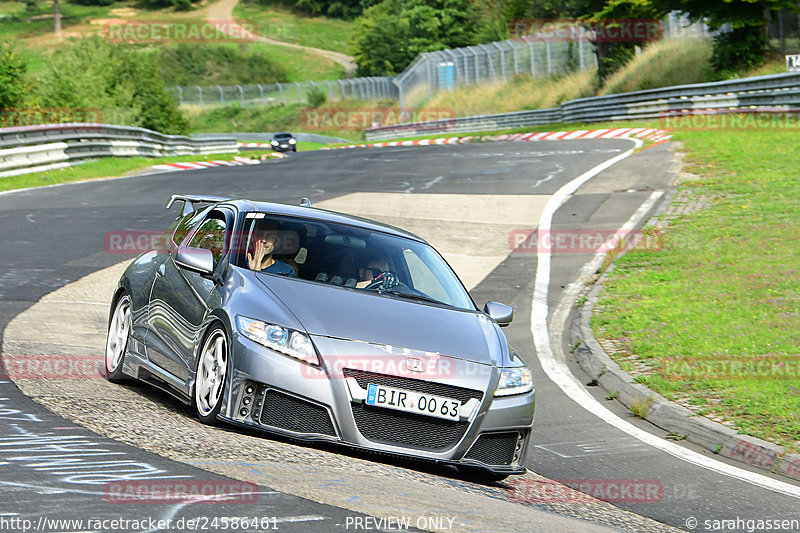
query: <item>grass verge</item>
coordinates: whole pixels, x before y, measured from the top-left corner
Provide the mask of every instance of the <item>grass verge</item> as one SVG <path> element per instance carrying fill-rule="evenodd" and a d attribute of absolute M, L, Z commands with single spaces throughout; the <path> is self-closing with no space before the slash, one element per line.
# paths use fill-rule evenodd
<path fill-rule="evenodd" d="M 308 128 L 304 118 L 304 110 L 308 109 L 308 105 L 295 103 L 270 106 L 248 106 L 232 105 L 209 108 L 183 106 L 190 123 L 190 132 L 274 132 L 279 131 L 306 132 L 360 141 L 364 139 L 364 132 L 353 130 L 323 130 L 319 128 Z M 350 100 L 329 104 L 337 109 L 357 109 L 376 106 L 369 103 Z"/>
<path fill-rule="evenodd" d="M 235 157 L 248 157 L 256 159 L 262 154 L 272 152 L 263 150 L 232 154 L 193 155 L 156 158 L 135 157 L 127 158 L 105 158 L 68 168 L 8 177 L 0 178 L 0 191 L 4 191 L 43 186 L 108 177 L 119 177 L 134 174 L 155 165 L 179 162 L 189 162 L 215 160 L 231 160 Z"/>
<path fill-rule="evenodd" d="M 632 60 L 621 70 L 611 76 L 598 93 L 600 95 L 651 89 L 659 87 L 707 82 L 715 78 L 710 64 L 711 48 L 707 41 L 696 39 L 674 39 L 651 44 Z"/>
<path fill-rule="evenodd" d="M 555 107 L 566 101 L 594 95 L 594 87 L 596 83 L 596 72 L 591 70 L 544 78 L 535 78 L 529 75 L 519 75 L 512 78 L 506 83 L 499 83 L 471 86 L 438 93 L 421 107 L 425 109 L 449 109 L 457 116 L 465 116 Z M 410 96 L 408 100 L 411 106 L 417 106 L 414 96 Z M 417 100 L 428 95 L 420 94 Z"/>
<path fill-rule="evenodd" d="M 235 19 L 256 23 L 260 36 L 275 40 L 344 53 L 348 53 L 350 36 L 356 26 L 355 22 L 323 17 L 299 16 L 286 7 L 279 4 L 268 5 L 262 0 L 242 0 L 235 7 L 233 13 Z"/>
<path fill-rule="evenodd" d="M 664 246 L 658 251 L 633 251 L 621 257 L 606 282 L 591 324 L 598 338 L 615 340 L 652 370 L 638 380 L 672 400 L 684 400 L 699 413 L 725 422 L 744 433 L 780 444 L 792 451 L 800 451 L 800 236 L 800 183 L 795 179 L 800 157 L 796 149 L 796 133 L 775 131 L 699 132 L 676 133 L 686 143 L 688 167 L 698 178 L 683 182 L 678 191 L 686 212 L 676 217 L 664 234 Z M 692 204 L 708 206 L 700 210 L 691 210 Z"/>

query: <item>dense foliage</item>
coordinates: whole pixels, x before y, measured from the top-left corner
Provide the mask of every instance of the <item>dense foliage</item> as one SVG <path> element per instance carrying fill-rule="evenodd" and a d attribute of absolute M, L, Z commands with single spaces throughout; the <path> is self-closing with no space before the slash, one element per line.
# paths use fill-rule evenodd
<path fill-rule="evenodd" d="M 766 28 L 769 13 L 784 9 L 794 12 L 798 12 L 798 3 L 794 0 L 726 0 L 722 2 L 710 2 L 706 0 L 575 0 L 584 3 L 590 16 L 596 19 L 644 18 L 661 18 L 671 11 L 678 11 L 689 16 L 692 21 L 704 21 L 715 34 L 713 41 L 712 65 L 718 73 L 732 72 L 753 67 L 763 62 L 768 46 L 768 39 Z"/>
<path fill-rule="evenodd" d="M 353 39 L 353 52 L 360 76 L 394 75 L 403 71 L 420 53 L 475 44 L 479 12 L 472 0 L 386 0 L 366 10 L 358 22 L 358 28 Z"/>
<path fill-rule="evenodd" d="M 63 47 L 53 54 L 39 83 L 37 93 L 40 105 L 47 108 L 90 109 L 101 109 L 104 122 L 144 127 L 165 133 L 185 133 L 188 126 L 175 101 L 166 93 L 164 84 L 151 57 L 123 45 L 111 44 L 98 36 L 77 41 Z"/>
<path fill-rule="evenodd" d="M 727 0 L 723 2 L 709 2 L 705 0 L 652 0 L 661 2 L 672 9 L 677 9 L 688 14 L 696 20 L 704 19 L 711 28 L 720 31 L 714 40 L 714 47 L 711 62 L 717 72 L 733 71 L 754 66 L 763 62 L 768 42 L 766 32 L 767 19 L 769 12 L 784 9 L 797 13 L 799 4 L 794 0 Z"/>
<path fill-rule="evenodd" d="M 765 29 L 769 13 L 783 9 L 798 12 L 796 0 L 727 0 L 723 3 L 704 0 L 385 0 L 364 11 L 353 39 L 353 52 L 361 75 L 393 75 L 399 73 L 421 52 L 476 44 L 509 38 L 509 25 L 520 19 L 536 19 L 540 21 L 578 19 L 588 23 L 608 22 L 623 19 L 663 19 L 670 11 L 679 11 L 695 21 L 703 21 L 714 31 L 712 65 L 719 74 L 751 68 L 763 62 L 768 46 L 768 38 Z M 633 55 L 636 44 L 643 47 L 647 43 L 627 42 L 602 42 L 595 42 L 601 82 L 627 63 Z"/>
<path fill-rule="evenodd" d="M 293 8 L 297 11 L 316 16 L 325 16 L 344 19 L 353 19 L 361 15 L 365 9 L 379 2 L 381 0 L 260 0 L 260 3 L 267 5 L 277 4 Z"/>
<path fill-rule="evenodd" d="M 173 7 L 179 10 L 188 10 L 197 7 L 195 4 L 199 2 L 199 0 L 141 0 L 142 5 L 151 9 L 157 9 Z M 97 0 L 101 2 L 106 0 Z"/>
<path fill-rule="evenodd" d="M 278 63 L 270 58 L 266 51 L 242 46 L 219 44 L 205 44 L 201 46 L 188 43 L 181 43 L 173 46 L 163 47 L 153 52 L 162 78 L 167 86 L 184 85 L 204 85 L 266 84 L 288 81 L 288 75 L 285 69 Z"/>
<path fill-rule="evenodd" d="M 27 83 L 25 78 L 26 66 L 24 62 L 15 52 L 10 43 L 4 42 L 0 42 L 0 110 L 12 108 L 19 106 L 24 99 L 27 92 Z"/>

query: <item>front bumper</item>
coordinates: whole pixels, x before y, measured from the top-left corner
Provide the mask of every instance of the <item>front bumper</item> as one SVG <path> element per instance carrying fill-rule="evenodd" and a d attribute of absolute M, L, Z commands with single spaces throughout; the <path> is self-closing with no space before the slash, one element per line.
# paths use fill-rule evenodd
<path fill-rule="evenodd" d="M 535 403 L 535 391 L 526 394 L 493 398 L 486 391 L 493 391 L 499 379 L 499 370 L 495 367 L 437 355 L 441 372 L 437 375 L 425 375 L 425 379 L 414 379 L 393 364 L 401 359 L 386 356 L 385 347 L 319 337 L 312 338 L 320 352 L 326 354 L 324 369 L 320 370 L 268 349 L 236 334 L 234 340 L 233 365 L 220 418 L 235 424 L 279 434 L 304 441 L 327 441 L 367 450 L 463 466 L 473 466 L 499 473 L 517 474 L 526 472 L 522 462 L 530 439 Z M 458 422 L 366 405 L 364 401 L 368 382 L 458 399 L 462 405 L 462 415 Z M 366 360 L 369 370 L 363 368 Z"/>
<path fill-rule="evenodd" d="M 271 144 L 271 146 L 272 150 L 280 152 L 296 151 L 296 144 L 281 143 L 276 145 L 275 144 Z"/>

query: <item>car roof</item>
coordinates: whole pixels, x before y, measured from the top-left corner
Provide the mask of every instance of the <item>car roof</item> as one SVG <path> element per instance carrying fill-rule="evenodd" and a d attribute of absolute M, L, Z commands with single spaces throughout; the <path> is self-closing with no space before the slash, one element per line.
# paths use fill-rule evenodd
<path fill-rule="evenodd" d="M 221 202 L 217 205 L 233 205 L 240 213 L 255 212 L 261 212 L 278 215 L 308 219 L 319 222 L 338 223 L 390 234 L 411 239 L 420 242 L 427 243 L 424 239 L 412 233 L 390 225 L 361 217 L 313 207 L 269 202 L 260 202 L 243 199 Z"/>

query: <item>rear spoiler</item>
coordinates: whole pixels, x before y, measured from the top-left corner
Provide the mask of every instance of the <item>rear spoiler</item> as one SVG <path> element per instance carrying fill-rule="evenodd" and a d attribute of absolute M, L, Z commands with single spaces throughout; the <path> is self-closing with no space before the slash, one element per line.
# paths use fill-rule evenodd
<path fill-rule="evenodd" d="M 170 209 L 175 202 L 179 201 L 183 202 L 182 217 L 196 210 L 200 204 L 213 204 L 231 200 L 228 198 L 211 196 L 191 195 L 185 195 L 175 194 L 170 197 L 165 209 Z"/>

